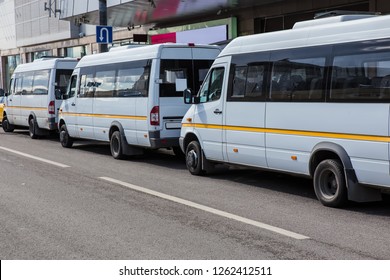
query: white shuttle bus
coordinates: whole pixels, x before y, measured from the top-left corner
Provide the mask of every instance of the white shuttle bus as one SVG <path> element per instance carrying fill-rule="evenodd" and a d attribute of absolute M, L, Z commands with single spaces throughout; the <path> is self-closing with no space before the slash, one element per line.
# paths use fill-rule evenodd
<path fill-rule="evenodd" d="M 60 109 L 59 127 L 60 131 L 60 141 L 63 147 L 71 147 L 75 139 L 89 139 L 110 142 L 111 153 L 114 158 L 119 159 L 126 155 L 134 155 L 141 154 L 144 149 L 173 148 L 175 153 L 180 153 L 179 141 L 181 120 L 190 106 L 183 103 L 183 90 L 189 87 L 199 88 L 208 70 L 221 50 L 216 46 L 186 44 L 162 44 L 148 46 L 123 48 L 105 53 L 86 56 L 82 58 L 73 72 L 66 97 Z"/>
<path fill-rule="evenodd" d="M 234 164 L 302 175 L 312 177 L 316 196 L 323 205 L 341 208 L 348 200 L 360 202 L 381 200 L 382 191 L 390 190 L 390 112 L 390 16 L 344 15 L 297 23 L 291 30 L 268 33 L 236 38 L 222 51 L 212 66 L 197 96 L 191 96 L 189 89 L 184 91 L 185 102 L 193 104 L 182 120 L 180 144 L 186 155 L 186 166 L 192 174 L 199 175 L 211 170 L 214 163 Z"/>
<path fill-rule="evenodd" d="M 11 132 L 16 128 L 29 128 L 30 137 L 34 139 L 41 135 L 46 135 L 48 132 L 57 130 L 58 110 L 62 101 L 61 97 L 66 91 L 69 80 L 73 70 L 79 59 L 71 58 L 42 58 L 30 63 L 22 64 L 17 66 L 11 78 L 9 92 L 5 100 L 4 112 L 2 118 L 2 124 L 4 132 Z"/>

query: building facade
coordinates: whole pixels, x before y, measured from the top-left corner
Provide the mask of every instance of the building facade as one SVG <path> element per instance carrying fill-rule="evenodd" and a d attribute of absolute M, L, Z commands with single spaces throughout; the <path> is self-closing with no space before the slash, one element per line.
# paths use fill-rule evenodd
<path fill-rule="evenodd" d="M 59 56 L 80 57 L 84 55 L 99 52 L 99 47 L 96 41 L 95 25 L 99 25 L 99 7 L 103 2 L 107 7 L 107 24 L 113 26 L 114 31 L 113 40 L 113 45 L 129 44 L 139 40 L 143 43 L 178 42 L 204 43 L 208 44 L 223 41 L 227 41 L 235 37 L 240 36 L 292 28 L 295 22 L 311 19 L 319 13 L 335 10 L 341 10 L 385 13 L 390 13 L 390 2 L 386 0 L 326 0 L 322 1 L 312 0 L 242 0 L 238 1 L 224 0 L 211 1 L 207 0 L 24 0 L 0 0 L 0 87 L 7 89 L 7 85 L 14 69 L 20 63 L 30 62 L 37 58 L 44 56 Z"/>

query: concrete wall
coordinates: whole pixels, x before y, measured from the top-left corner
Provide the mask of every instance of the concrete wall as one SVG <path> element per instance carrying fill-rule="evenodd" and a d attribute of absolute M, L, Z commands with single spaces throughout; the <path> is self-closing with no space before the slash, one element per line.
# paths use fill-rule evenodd
<path fill-rule="evenodd" d="M 23 0 L 15 0 L 15 14 L 16 36 L 16 43 L 17 47 L 39 44 L 48 42 L 69 39 L 75 36 L 72 23 L 65 21 L 61 21 L 52 14 L 52 17 L 49 17 L 49 12 L 44 9 L 45 2 L 49 2 L 49 0 L 31 0 L 27 1 Z"/>
<path fill-rule="evenodd" d="M 16 48 L 16 39 L 15 16 L 15 11 L 14 0 L 4 0 L 0 2 L 0 50 L 5 49 L 9 49 Z"/>

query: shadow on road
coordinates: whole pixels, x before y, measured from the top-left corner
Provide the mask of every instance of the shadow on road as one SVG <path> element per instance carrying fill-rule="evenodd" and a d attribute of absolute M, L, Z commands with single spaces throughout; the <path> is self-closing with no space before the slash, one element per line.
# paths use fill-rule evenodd
<path fill-rule="evenodd" d="M 209 179 L 216 180 L 229 181 L 255 187 L 268 189 L 273 191 L 309 198 L 317 201 L 313 188 L 312 179 L 308 178 L 299 177 L 287 174 L 268 171 L 237 167 L 230 167 L 223 165 L 217 165 L 215 171 L 210 174 L 206 175 Z M 128 157 L 123 161 L 140 162 L 166 168 L 185 171 L 186 169 L 184 158 L 176 157 L 172 151 L 164 149 L 158 150 L 145 150 L 144 155 Z M 390 217 L 390 194 L 383 194 L 383 200 L 379 202 L 361 203 L 350 202 L 343 210 L 368 214 L 378 216 L 386 216 Z M 77 141 L 74 145 L 72 149 L 93 153 L 110 157 L 112 161 L 109 144 L 95 141 Z M 0 133 L 4 136 L 10 136 L 29 137 L 29 132 L 26 130 L 15 130 L 14 133 Z M 51 141 L 59 141 L 58 134 L 55 133 L 41 138 Z M 188 174 L 189 178 L 193 175 Z"/>

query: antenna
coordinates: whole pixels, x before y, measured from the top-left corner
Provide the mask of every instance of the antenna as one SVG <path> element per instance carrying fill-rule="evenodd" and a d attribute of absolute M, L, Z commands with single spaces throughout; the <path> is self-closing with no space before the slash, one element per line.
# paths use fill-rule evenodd
<path fill-rule="evenodd" d="M 49 17 L 53 16 L 52 15 L 53 12 L 54 16 L 55 18 L 57 14 L 57 13 L 61 14 L 61 10 L 59 9 L 57 9 L 57 0 L 49 0 L 49 2 L 45 2 L 44 5 L 44 11 L 49 11 Z"/>

